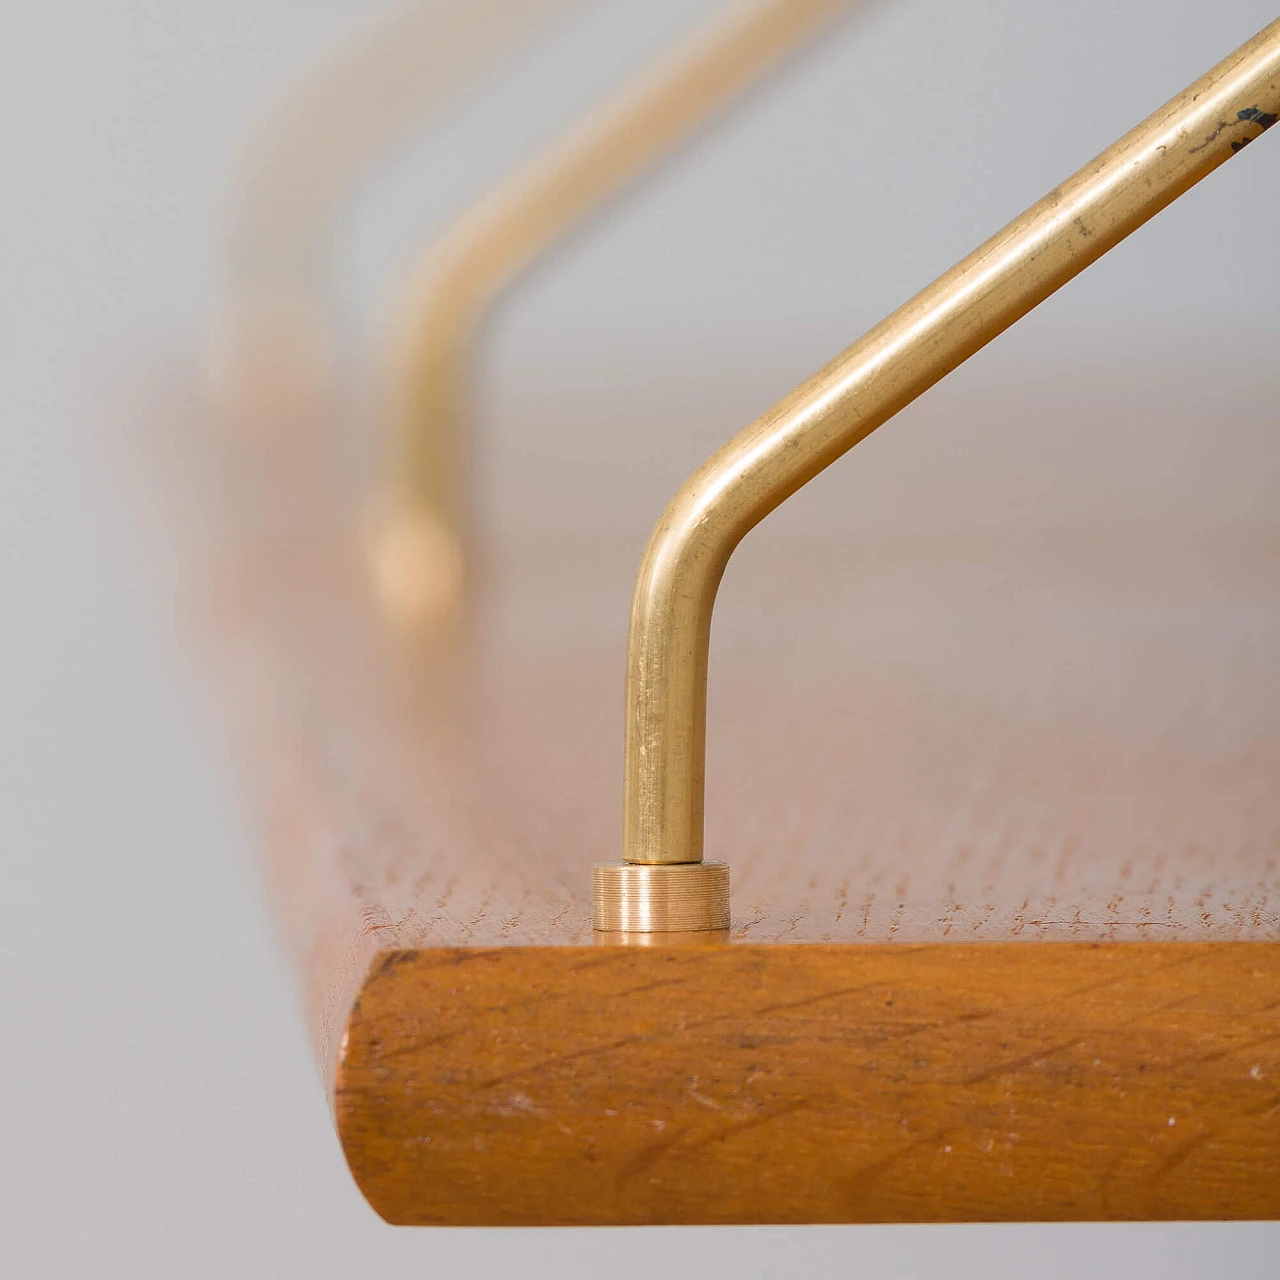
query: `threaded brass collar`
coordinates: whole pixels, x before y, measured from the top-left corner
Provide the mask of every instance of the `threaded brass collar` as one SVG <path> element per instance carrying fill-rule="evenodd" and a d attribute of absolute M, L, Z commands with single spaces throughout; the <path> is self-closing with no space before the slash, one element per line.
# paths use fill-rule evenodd
<path fill-rule="evenodd" d="M 728 863 L 720 862 L 641 864 L 610 862 L 593 867 L 593 925 L 597 931 L 655 933 L 727 930 L 730 922 L 730 883 Z"/>

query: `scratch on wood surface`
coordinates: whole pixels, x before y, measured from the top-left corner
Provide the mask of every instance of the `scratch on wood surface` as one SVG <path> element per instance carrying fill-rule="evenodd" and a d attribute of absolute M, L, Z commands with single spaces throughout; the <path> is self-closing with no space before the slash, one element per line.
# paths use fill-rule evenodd
<path fill-rule="evenodd" d="M 618 1169 L 615 1180 L 615 1187 L 618 1192 L 625 1192 L 630 1184 L 644 1174 L 666 1154 L 681 1143 L 688 1130 L 683 1126 L 662 1137 L 654 1139 L 640 1147 L 638 1151 Z"/>
<path fill-rule="evenodd" d="M 867 1199 L 875 1184 L 887 1173 L 907 1157 L 919 1150 L 946 1146 L 951 1131 L 944 1129 L 938 1129 L 926 1136 L 902 1145 L 888 1155 L 869 1162 L 857 1168 L 845 1181 L 843 1191 L 845 1198 L 853 1202 Z"/>
<path fill-rule="evenodd" d="M 1195 1136 L 1182 1144 L 1172 1153 L 1157 1164 L 1149 1175 L 1149 1182 L 1154 1188 L 1164 1181 L 1182 1164 L 1199 1150 L 1215 1141 L 1219 1135 L 1216 1127 Z"/>
<path fill-rule="evenodd" d="M 600 1057 L 647 1038 L 643 1036 L 629 1036 L 601 1045 L 588 1047 L 569 1053 L 550 1056 L 504 1074 L 479 1081 L 474 1085 L 478 1089 L 488 1089 L 526 1076 L 540 1074 L 585 1059 Z"/>
<path fill-rule="evenodd" d="M 1084 1042 L 1081 1038 L 1071 1041 L 1040 1048 L 1033 1052 L 1022 1056 L 997 1063 L 981 1071 L 963 1078 L 958 1081 L 961 1086 L 968 1087 L 985 1082 L 999 1076 L 1017 1074 L 1025 1067 L 1036 1066 L 1056 1055 L 1078 1047 Z"/>
<path fill-rule="evenodd" d="M 762 1110 L 760 1114 L 719 1126 L 685 1143 L 683 1149 L 688 1152 L 699 1150 L 785 1119 L 807 1109 L 812 1104 L 809 1098 L 802 1098 L 778 1106 Z"/>

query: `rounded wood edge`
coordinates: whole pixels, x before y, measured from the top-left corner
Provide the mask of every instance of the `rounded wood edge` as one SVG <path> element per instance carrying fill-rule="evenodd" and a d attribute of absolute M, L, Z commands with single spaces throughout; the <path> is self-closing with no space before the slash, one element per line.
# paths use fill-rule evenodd
<path fill-rule="evenodd" d="M 848 946 L 568 947 L 396 951 L 375 958 L 349 1016 L 333 1083 L 337 1130 L 356 1183 L 377 1213 L 398 1225 L 512 1225 L 1267 1218 L 1280 1214 L 1280 943 L 1036 943 Z"/>

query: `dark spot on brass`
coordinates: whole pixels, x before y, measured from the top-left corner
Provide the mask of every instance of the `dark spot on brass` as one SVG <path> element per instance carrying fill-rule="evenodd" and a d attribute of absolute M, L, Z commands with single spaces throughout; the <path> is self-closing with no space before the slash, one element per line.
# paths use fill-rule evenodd
<path fill-rule="evenodd" d="M 1264 130 L 1272 126 L 1280 117 L 1275 113 L 1263 113 L 1256 105 L 1238 111 L 1237 120 L 1257 123 Z"/>
<path fill-rule="evenodd" d="M 1276 113 L 1266 113 L 1255 105 L 1238 111 L 1236 122 L 1221 121 L 1211 134 L 1206 137 L 1202 143 L 1188 150 L 1189 155 L 1202 150 L 1213 142 L 1223 130 L 1236 124 L 1258 124 L 1264 132 L 1280 118 Z M 1236 152 L 1246 145 L 1250 139 L 1236 140 L 1231 143 L 1232 153 Z"/>

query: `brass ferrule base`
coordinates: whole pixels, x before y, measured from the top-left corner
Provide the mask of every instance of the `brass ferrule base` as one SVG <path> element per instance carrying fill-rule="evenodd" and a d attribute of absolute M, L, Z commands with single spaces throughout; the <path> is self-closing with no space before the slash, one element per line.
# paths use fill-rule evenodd
<path fill-rule="evenodd" d="M 664 933 L 727 930 L 730 922 L 730 883 L 728 863 L 718 862 L 647 864 L 608 862 L 593 867 L 593 928 L 605 932 Z"/>

